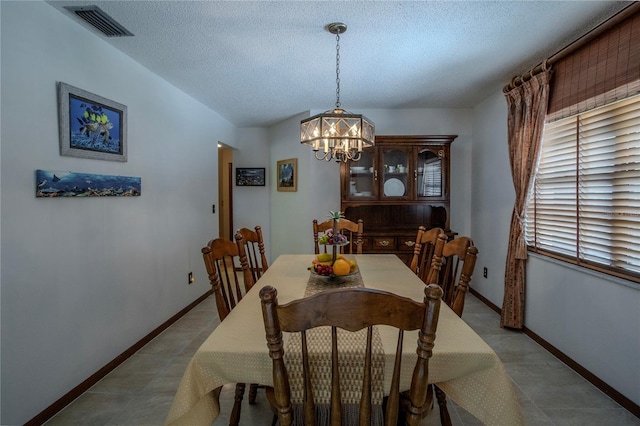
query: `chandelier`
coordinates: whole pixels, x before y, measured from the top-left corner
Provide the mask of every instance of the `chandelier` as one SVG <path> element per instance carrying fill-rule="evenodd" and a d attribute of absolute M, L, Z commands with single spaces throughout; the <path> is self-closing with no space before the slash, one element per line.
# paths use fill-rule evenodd
<path fill-rule="evenodd" d="M 329 161 L 334 159 L 338 162 L 359 161 L 363 148 L 374 146 L 375 128 L 374 123 L 361 114 L 353 114 L 340 108 L 340 71 L 339 67 L 340 53 L 340 34 L 346 32 L 347 26 L 342 23 L 332 23 L 327 26 L 329 32 L 336 35 L 336 101 L 335 108 L 301 121 L 301 143 L 311 146 L 315 154 L 316 159 Z"/>

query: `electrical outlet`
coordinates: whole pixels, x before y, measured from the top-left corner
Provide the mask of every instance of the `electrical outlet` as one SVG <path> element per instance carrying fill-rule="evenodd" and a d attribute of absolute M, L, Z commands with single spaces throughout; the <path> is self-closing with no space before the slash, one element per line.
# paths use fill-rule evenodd
<path fill-rule="evenodd" d="M 195 282 L 195 279 L 193 275 L 193 272 L 189 272 L 188 275 L 188 284 L 193 284 L 191 283 Z"/>
<path fill-rule="evenodd" d="M 487 267 L 484 267 L 483 270 L 483 277 L 486 278 L 487 278 L 488 274 L 488 270 Z"/>

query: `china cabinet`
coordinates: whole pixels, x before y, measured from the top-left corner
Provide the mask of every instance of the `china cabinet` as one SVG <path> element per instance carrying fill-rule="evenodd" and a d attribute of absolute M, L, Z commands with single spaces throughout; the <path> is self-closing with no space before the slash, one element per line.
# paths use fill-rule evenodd
<path fill-rule="evenodd" d="M 374 147 L 365 149 L 359 161 L 343 163 L 341 167 L 341 209 L 347 219 L 354 221 L 362 219 L 364 223 L 364 238 L 363 253 L 395 253 L 405 261 L 410 261 L 418 228 L 421 224 L 427 228 L 440 227 L 451 237 L 456 234 L 449 228 L 449 211 L 450 145 L 458 135 L 426 136 L 376 136 Z"/>

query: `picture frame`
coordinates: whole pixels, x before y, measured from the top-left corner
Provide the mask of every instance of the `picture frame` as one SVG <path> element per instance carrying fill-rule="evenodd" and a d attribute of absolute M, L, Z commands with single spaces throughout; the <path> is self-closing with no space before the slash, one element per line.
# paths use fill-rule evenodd
<path fill-rule="evenodd" d="M 67 156 L 83 158 L 127 162 L 127 106 L 62 82 L 58 82 L 59 143 L 61 156 Z"/>
<path fill-rule="evenodd" d="M 238 167 L 236 170 L 236 186 L 265 186 L 265 168 L 242 168 Z"/>
<path fill-rule="evenodd" d="M 141 177 L 137 177 L 113 175 L 104 175 L 91 173 L 64 171 L 55 171 L 38 169 L 36 172 L 36 185 L 35 192 L 36 198 L 73 198 L 100 197 L 136 197 L 141 195 Z"/>
<path fill-rule="evenodd" d="M 289 159 L 281 160 L 277 161 L 277 191 L 292 192 L 297 192 L 297 158 L 293 158 Z"/>

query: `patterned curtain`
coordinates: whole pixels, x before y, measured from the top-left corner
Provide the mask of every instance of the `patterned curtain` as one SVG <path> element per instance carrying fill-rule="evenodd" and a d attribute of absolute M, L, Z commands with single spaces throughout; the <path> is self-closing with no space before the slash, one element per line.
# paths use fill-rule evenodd
<path fill-rule="evenodd" d="M 511 221 L 505 272 L 504 296 L 501 314 L 501 327 L 522 329 L 524 325 L 525 273 L 527 250 L 524 234 L 524 223 L 525 203 L 539 157 L 542 135 L 549 98 L 549 82 L 553 71 L 545 70 L 505 93 L 508 109 L 508 143 L 510 163 L 516 196 Z"/>

